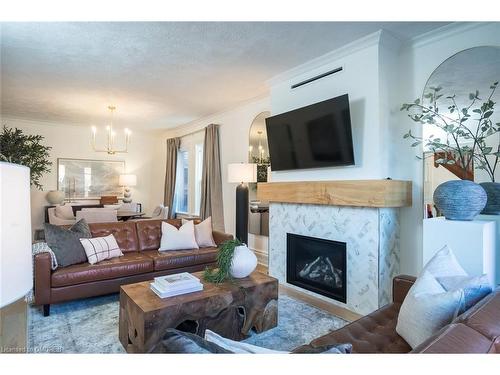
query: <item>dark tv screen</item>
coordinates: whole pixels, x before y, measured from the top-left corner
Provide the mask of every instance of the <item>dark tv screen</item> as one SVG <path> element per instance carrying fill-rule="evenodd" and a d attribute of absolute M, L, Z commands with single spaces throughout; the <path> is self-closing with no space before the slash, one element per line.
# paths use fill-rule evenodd
<path fill-rule="evenodd" d="M 354 165 L 354 157 L 348 94 L 267 118 L 266 124 L 272 171 L 314 168 L 350 165 Z"/>

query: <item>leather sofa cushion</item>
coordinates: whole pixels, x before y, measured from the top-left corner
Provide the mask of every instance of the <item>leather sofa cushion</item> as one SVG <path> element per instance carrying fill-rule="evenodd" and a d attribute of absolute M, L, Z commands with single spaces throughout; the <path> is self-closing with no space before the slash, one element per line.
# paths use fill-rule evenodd
<path fill-rule="evenodd" d="M 500 339 L 500 290 L 498 289 L 484 298 L 473 307 L 457 318 L 456 321 L 466 325 L 477 331 L 492 341 Z"/>
<path fill-rule="evenodd" d="M 113 234 L 122 252 L 136 252 L 139 250 L 139 246 L 135 222 L 119 222 L 115 223 L 99 223 L 89 224 L 90 229 L 93 237 L 104 237 Z"/>
<path fill-rule="evenodd" d="M 363 317 L 349 324 L 338 330 L 334 331 L 311 342 L 310 345 L 314 347 L 318 347 L 335 344 L 346 343 L 351 343 L 353 346 L 353 353 L 407 353 L 411 351 L 411 347 L 396 333 L 395 329 L 397 322 L 397 318 L 401 304 L 399 303 L 394 303 L 385 306 L 369 315 Z"/>
<path fill-rule="evenodd" d="M 154 262 L 154 270 L 159 271 L 172 269 L 201 264 L 207 264 L 216 262 L 218 250 L 216 247 L 207 247 L 209 248 L 204 248 L 188 250 L 180 250 L 160 252 L 156 250 L 144 251 L 142 253 L 152 258 Z"/>
<path fill-rule="evenodd" d="M 491 341 L 480 333 L 464 324 L 459 323 L 457 324 L 451 324 L 446 326 L 435 335 L 424 342 L 414 349 L 412 353 L 433 353 L 440 354 L 453 353 L 457 354 L 468 353 L 488 353 L 494 345 Z"/>
<path fill-rule="evenodd" d="M 139 247 L 137 248 L 141 251 L 148 250 L 157 250 L 160 248 L 161 232 L 161 225 L 162 221 L 165 221 L 170 224 L 178 228 L 182 225 L 181 219 L 167 219 L 169 220 L 139 220 L 135 222 L 137 227 L 138 243 Z M 196 220 L 195 224 L 200 221 Z"/>
<path fill-rule="evenodd" d="M 106 260 L 94 264 L 84 263 L 61 268 L 52 273 L 51 280 L 52 287 L 60 287 L 116 278 L 151 272 L 153 271 L 153 262 L 151 258 L 140 253 L 134 252 L 129 252 L 120 257 Z"/>

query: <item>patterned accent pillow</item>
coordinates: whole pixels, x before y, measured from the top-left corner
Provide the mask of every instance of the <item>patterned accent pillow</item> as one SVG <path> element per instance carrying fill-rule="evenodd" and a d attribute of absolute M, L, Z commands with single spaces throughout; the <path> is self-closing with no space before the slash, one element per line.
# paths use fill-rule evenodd
<path fill-rule="evenodd" d="M 437 279 L 446 291 L 453 291 L 463 289 L 464 291 L 464 303 L 459 312 L 459 315 L 468 310 L 482 299 L 492 292 L 492 287 L 487 275 L 485 274 L 479 276 L 459 276 L 439 278 Z"/>
<path fill-rule="evenodd" d="M 123 254 L 120 249 L 114 236 L 111 234 L 104 237 L 100 237 L 85 239 L 79 239 L 85 251 L 89 263 L 94 264 L 103 260 L 123 256 Z"/>

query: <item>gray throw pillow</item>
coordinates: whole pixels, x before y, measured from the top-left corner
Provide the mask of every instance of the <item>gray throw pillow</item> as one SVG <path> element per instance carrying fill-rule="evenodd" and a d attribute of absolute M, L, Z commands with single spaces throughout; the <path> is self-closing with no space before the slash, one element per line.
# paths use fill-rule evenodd
<path fill-rule="evenodd" d="M 232 354 L 232 352 L 225 349 L 194 334 L 173 329 L 167 329 L 161 342 L 156 345 L 150 352 L 151 353 L 189 354 Z"/>
<path fill-rule="evenodd" d="M 45 223 L 44 227 L 46 243 L 53 252 L 55 254 L 59 267 L 65 267 L 70 265 L 82 263 L 87 261 L 87 257 L 84 249 L 79 239 L 82 238 L 90 238 L 92 237 L 89 226 L 83 218 L 76 223 L 71 228 L 67 229 L 60 226 Z"/>

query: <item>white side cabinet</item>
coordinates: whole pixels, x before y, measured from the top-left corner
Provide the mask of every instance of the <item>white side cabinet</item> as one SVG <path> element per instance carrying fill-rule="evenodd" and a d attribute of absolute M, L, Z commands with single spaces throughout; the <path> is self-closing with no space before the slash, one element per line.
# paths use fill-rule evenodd
<path fill-rule="evenodd" d="M 496 224 L 496 284 L 500 286 L 500 215 L 478 215 L 476 219 L 478 220 L 485 221 L 494 221 Z"/>
<path fill-rule="evenodd" d="M 497 270 L 496 265 L 496 222 L 492 221 L 479 220 L 469 221 L 453 221 L 442 218 L 433 218 L 429 219 L 424 219 L 423 230 L 424 228 L 423 253 L 423 267 L 434 254 L 445 245 L 448 245 L 453 251 L 459 262 L 469 275 L 476 275 L 487 274 L 492 285 L 496 285 L 498 279 L 496 275 Z"/>

